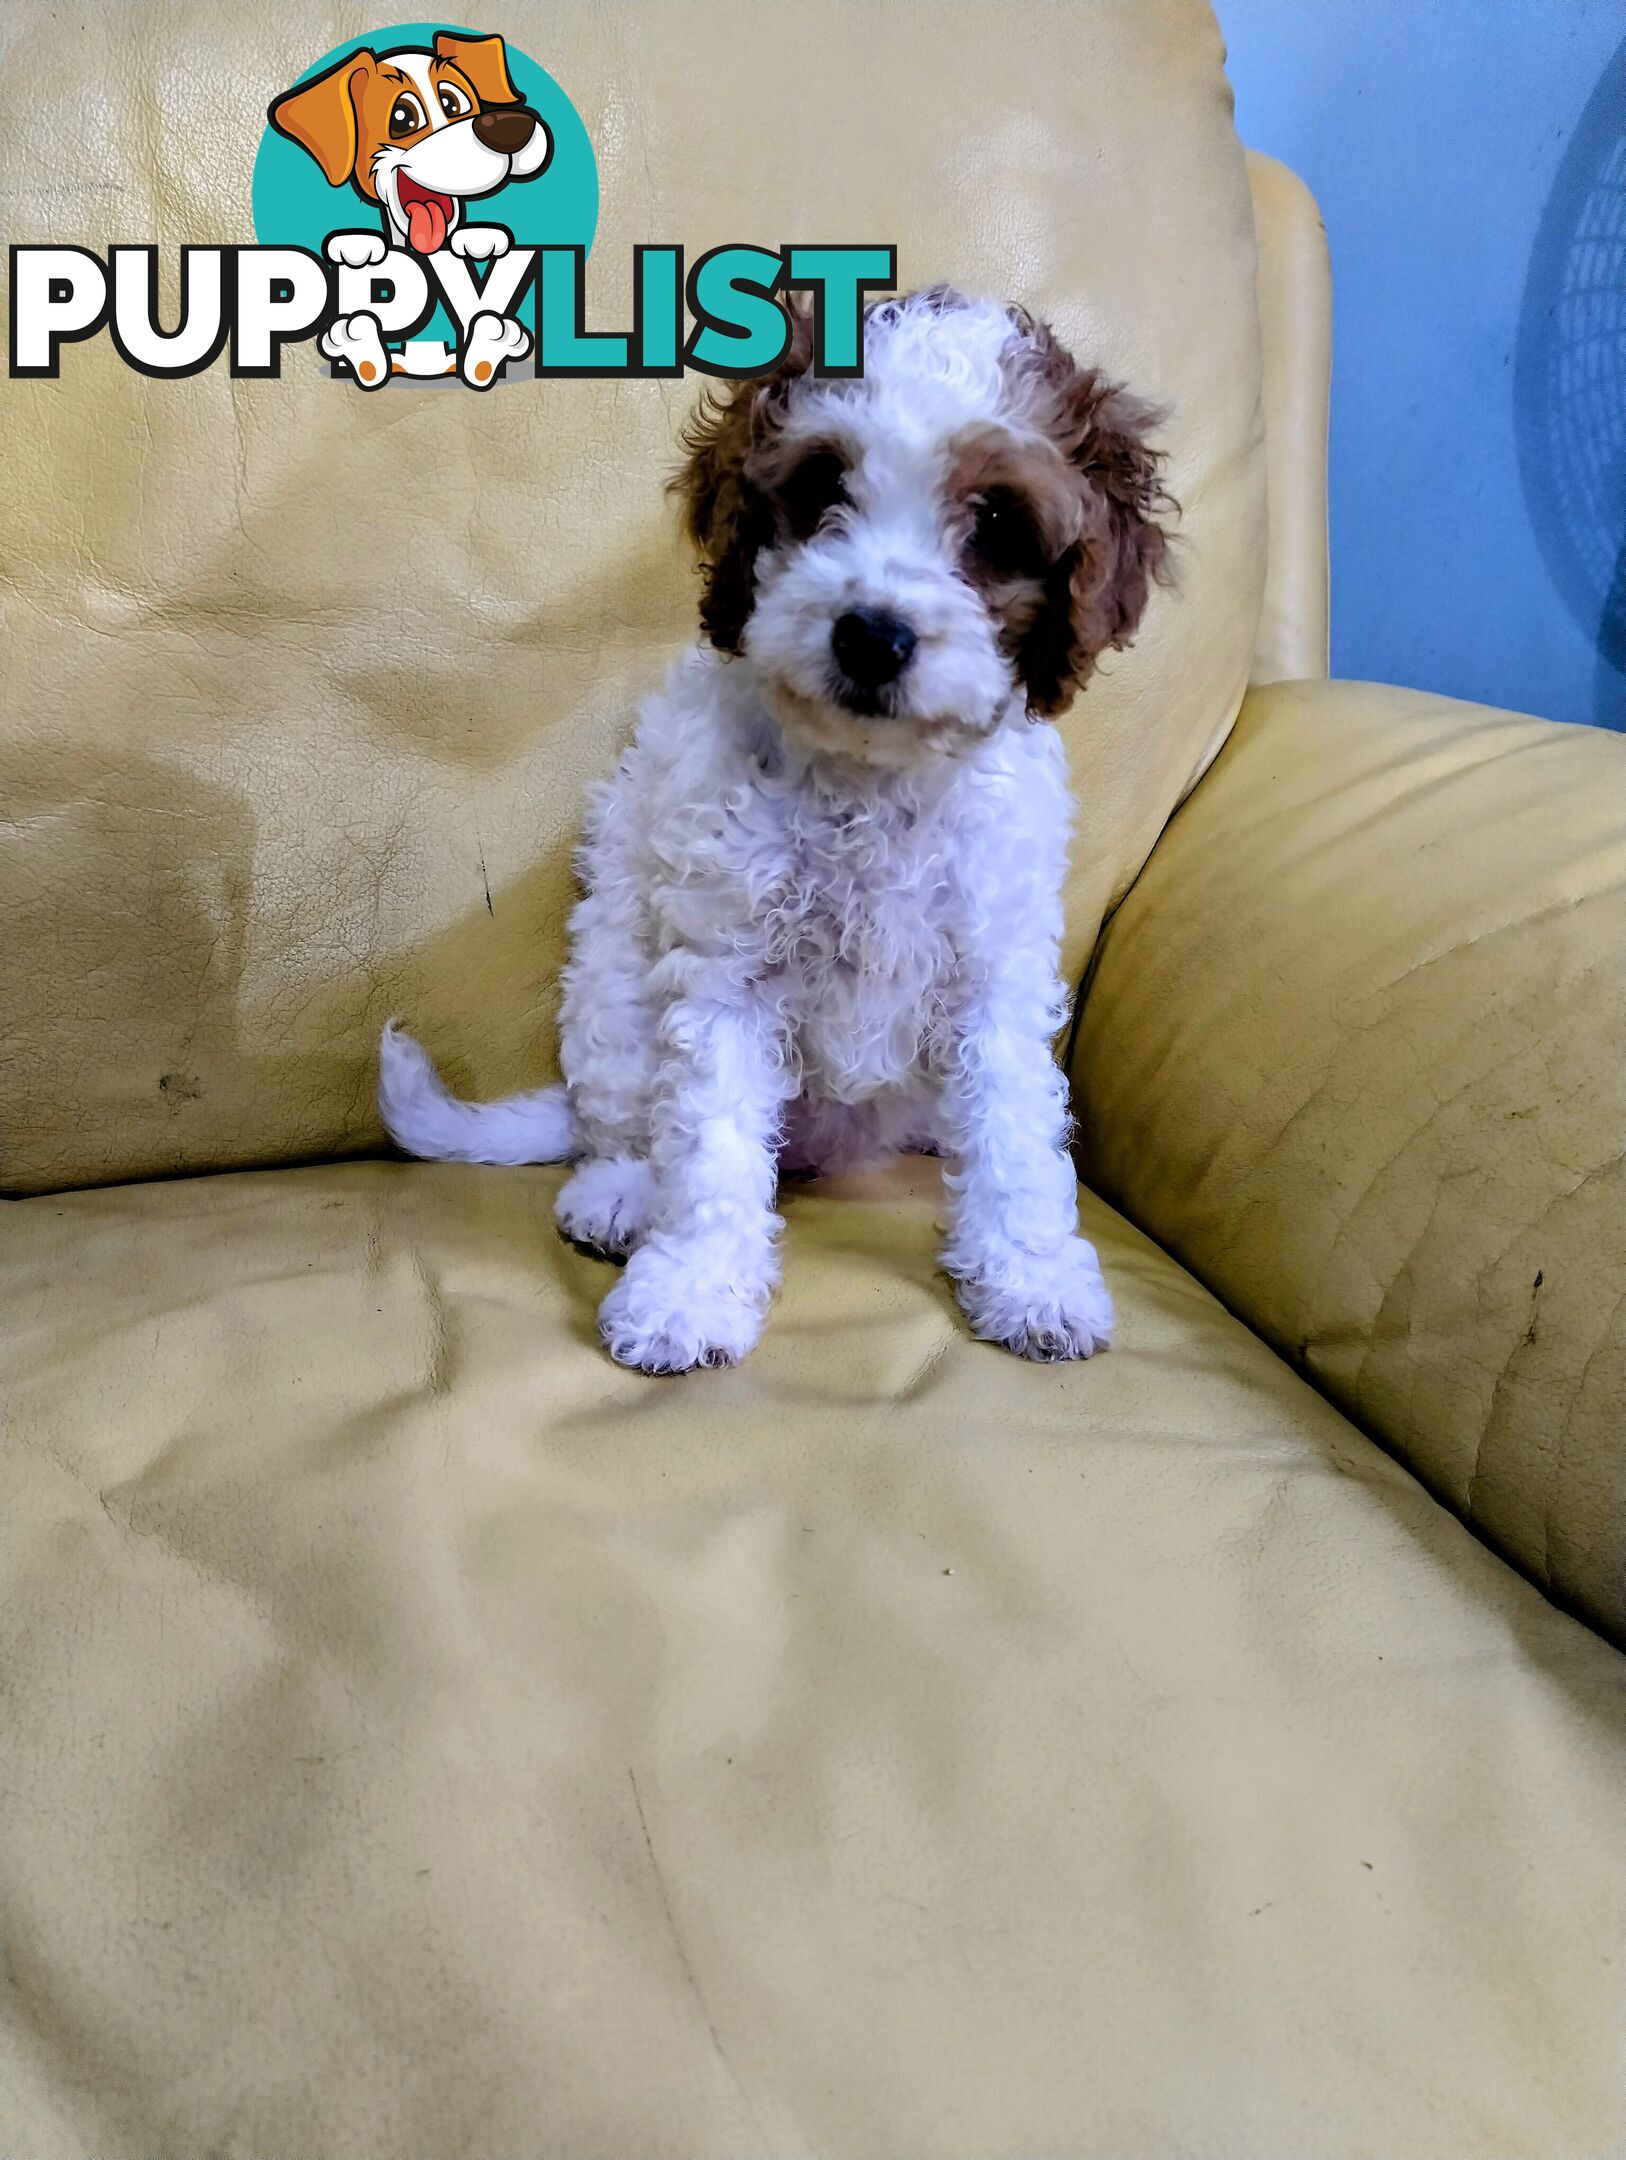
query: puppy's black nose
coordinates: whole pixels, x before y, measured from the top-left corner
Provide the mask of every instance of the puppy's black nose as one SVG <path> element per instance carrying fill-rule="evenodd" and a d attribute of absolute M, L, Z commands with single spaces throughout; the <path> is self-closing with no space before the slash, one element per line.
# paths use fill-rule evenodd
<path fill-rule="evenodd" d="M 895 681 L 907 665 L 918 643 L 916 632 L 904 620 L 880 609 L 858 608 L 841 615 L 832 628 L 832 652 L 837 665 L 850 683 L 876 690 Z"/>
<path fill-rule="evenodd" d="M 515 155 L 529 142 L 537 123 L 537 115 L 524 106 L 510 106 L 483 110 L 474 117 L 472 125 L 475 136 L 484 146 L 500 154 Z"/>

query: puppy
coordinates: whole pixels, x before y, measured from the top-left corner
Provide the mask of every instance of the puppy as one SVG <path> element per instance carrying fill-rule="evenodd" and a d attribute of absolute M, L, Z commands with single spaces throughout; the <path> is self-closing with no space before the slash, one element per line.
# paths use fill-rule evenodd
<path fill-rule="evenodd" d="M 383 262 L 390 247 L 430 257 L 444 249 L 472 261 L 494 259 L 508 252 L 512 237 L 500 226 L 466 224 L 462 205 L 515 181 L 538 178 L 552 158 L 552 137 L 538 115 L 522 104 L 509 75 L 503 38 L 439 32 L 429 49 L 404 48 L 379 56 L 360 48 L 314 79 L 274 99 L 267 113 L 271 124 L 315 159 L 332 187 L 348 185 L 383 215 L 383 232 L 333 234 L 326 248 L 330 258 L 356 269 Z M 320 340 L 327 357 L 347 361 L 363 388 L 379 388 L 392 370 L 374 317 L 364 312 L 340 320 Z M 477 319 L 463 360 L 465 377 L 477 388 L 489 384 L 499 359 L 522 357 L 530 341 L 521 324 L 493 315 Z"/>
<path fill-rule="evenodd" d="M 949 1218 L 942 1260 L 974 1334 L 1037 1360 L 1081 1358 L 1110 1342 L 1113 1309 L 1093 1249 L 1078 1233 L 1064 1078 L 1051 1051 L 1069 1002 L 1057 965 L 1071 805 L 1063 746 L 1052 725 L 1105 652 L 1128 644 L 1168 557 L 1153 413 L 1065 350 L 1026 312 L 939 288 L 870 307 L 861 379 L 816 379 L 803 321 L 778 372 L 709 397 L 689 426 L 677 488 L 702 560 L 701 639 L 643 711 L 634 742 L 590 801 L 561 1007 L 563 1086 L 481 1107 L 449 1096 L 420 1048 L 391 1024 L 381 1046 L 380 1110 L 391 1137 L 417 1156 L 489 1162 L 575 1161 L 556 1208 L 566 1238 L 628 1263 L 600 1309 L 600 1334 L 616 1361 L 656 1374 L 735 1363 L 756 1343 L 778 1274 L 776 1184 L 781 1173 L 832 1170 L 911 1148 L 942 1154 Z"/>

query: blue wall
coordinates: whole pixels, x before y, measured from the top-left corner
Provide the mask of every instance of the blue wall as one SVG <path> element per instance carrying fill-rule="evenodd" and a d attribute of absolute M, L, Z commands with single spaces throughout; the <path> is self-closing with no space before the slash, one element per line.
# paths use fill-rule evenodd
<path fill-rule="evenodd" d="M 1334 280 L 1334 370 L 1330 467 L 1333 673 L 1404 683 L 1562 719 L 1626 727 L 1626 36 L 1623 0 L 1217 0 L 1243 140 L 1292 164 L 1319 198 L 1328 231 Z"/>

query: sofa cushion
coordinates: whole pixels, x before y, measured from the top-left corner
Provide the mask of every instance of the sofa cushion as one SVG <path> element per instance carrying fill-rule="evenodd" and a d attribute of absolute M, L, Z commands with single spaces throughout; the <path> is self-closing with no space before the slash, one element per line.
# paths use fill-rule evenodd
<path fill-rule="evenodd" d="M 12 1190 L 328 1154 L 376 1140 L 370 1076 L 379 1023 L 401 1009 L 470 1086 L 491 1090 L 545 1074 L 581 785 L 609 770 L 635 705 L 694 627 L 695 580 L 660 489 L 695 384 L 570 381 L 364 394 L 322 377 L 309 347 L 288 354 L 280 381 L 143 379 L 101 337 L 63 352 L 60 380 L 10 383 L 4 405 L 10 631 L 6 854 L 4 1173 Z M 1067 724 L 1085 800 L 1067 959 L 1074 970 L 1192 776 L 1227 729 L 1249 673 L 1266 532 L 1251 214 L 1218 33 L 1204 0 L 782 6 L 781 0 L 648 0 L 628 11 L 577 0 L 510 0 L 492 27 L 550 71 L 577 106 L 597 151 L 602 210 L 589 273 L 595 327 L 626 326 L 635 243 L 892 241 L 905 283 L 948 278 L 1029 301 L 1104 365 L 1170 405 L 1171 484 L 1185 505 L 1181 592 L 1159 595 L 1140 645 L 1094 684 Z M 250 174 L 268 99 L 320 56 L 336 18 L 230 0 L 85 10 L 69 37 L 45 0 L 14 0 L 1 96 L 10 240 L 248 240 Z"/>
<path fill-rule="evenodd" d="M 54 2160 L 87 2154 L 647 2155 L 1012 2156 L 1467 2160 L 1616 2151 L 1626 2135 L 1617 2010 L 1626 1896 L 1626 1664 L 1503 1565 L 1169 1260 L 1094 1200 L 1086 1214 L 1121 1305 L 1118 1345 L 1086 1366 L 1033 1368 L 966 1337 L 933 1264 L 931 1165 L 790 1196 L 786 1287 L 759 1351 L 736 1372 L 659 1383 L 611 1367 L 591 1331 L 611 1271 L 563 1247 L 549 1223 L 556 1174 L 365 1163 L 41 1198 L 5 1213 L 11 1443 L 0 1465 L 7 1592 L 3 1930 L 12 1988 L 0 2150 Z"/>

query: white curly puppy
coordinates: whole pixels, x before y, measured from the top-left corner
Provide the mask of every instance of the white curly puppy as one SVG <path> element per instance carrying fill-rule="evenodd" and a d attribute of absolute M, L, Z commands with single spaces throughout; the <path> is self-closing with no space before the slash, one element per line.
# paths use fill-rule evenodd
<path fill-rule="evenodd" d="M 628 1263 L 600 1310 L 601 1336 L 618 1362 L 660 1374 L 738 1361 L 756 1342 L 778 1273 L 776 1187 L 780 1172 L 829 1170 L 904 1148 L 941 1152 L 950 1217 L 943 1263 L 974 1333 L 1037 1360 L 1087 1356 L 1110 1340 L 1112 1308 L 1093 1249 L 1078 1233 L 1064 1081 L 1051 1049 L 1068 1004 L 1058 965 L 1070 800 L 1062 742 L 1051 725 L 1104 652 L 1130 640 L 1167 552 L 1151 414 L 1018 310 L 936 289 L 869 309 L 862 379 L 813 376 L 803 322 L 779 371 L 707 400 L 690 426 L 679 488 L 703 560 L 705 637 L 643 710 L 633 744 L 590 803 L 561 1009 L 563 1086 L 485 1106 L 451 1098 L 416 1043 L 392 1027 L 383 1040 L 379 1107 L 393 1139 L 418 1156 L 503 1163 L 575 1159 L 556 1209 L 565 1236 Z"/>

